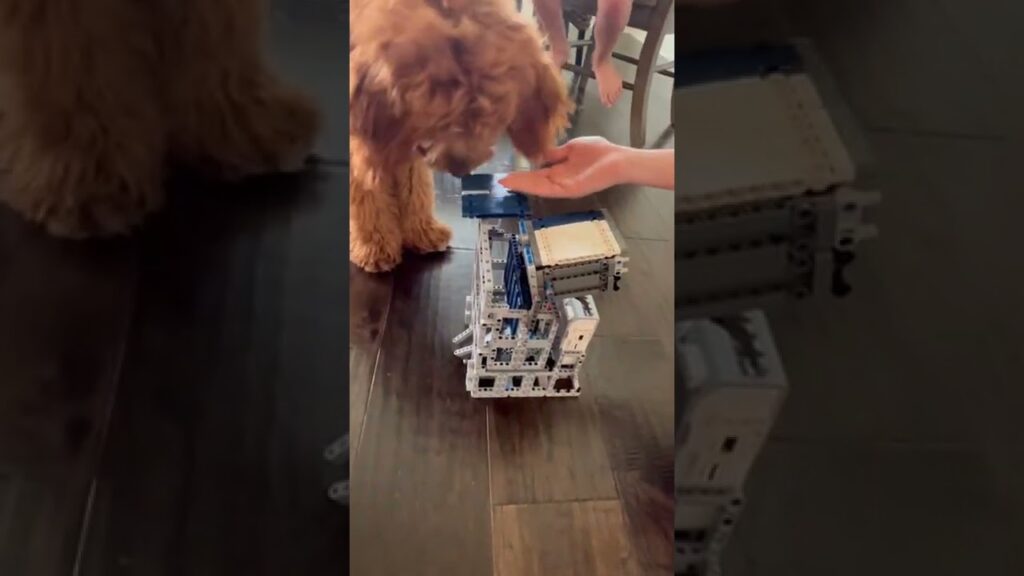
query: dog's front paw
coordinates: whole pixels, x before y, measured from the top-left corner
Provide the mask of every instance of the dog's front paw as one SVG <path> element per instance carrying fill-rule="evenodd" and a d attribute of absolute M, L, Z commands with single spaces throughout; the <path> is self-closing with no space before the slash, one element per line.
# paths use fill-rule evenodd
<path fill-rule="evenodd" d="M 450 227 L 436 221 L 432 221 L 419 226 L 412 227 L 406 231 L 404 241 L 409 249 L 422 254 L 446 251 L 449 245 L 452 237 L 452 231 Z"/>
<path fill-rule="evenodd" d="M 96 154 L 94 150 L 77 149 L 47 150 L 25 147 L 9 153 L 6 159 L 8 163 L 4 185 L 0 187 L 0 198 L 28 220 L 42 225 L 52 235 L 70 238 L 79 238 L 125 234 L 141 223 L 147 215 L 159 207 L 163 198 L 162 184 L 157 161 L 132 163 L 130 159 L 114 154 Z"/>
<path fill-rule="evenodd" d="M 319 113 L 311 101 L 298 92 L 269 79 L 260 83 L 250 92 L 240 92 L 237 87 L 222 87 L 219 91 L 197 105 L 197 124 L 192 127 L 192 134 L 185 138 L 185 155 L 210 168 L 220 176 L 231 179 L 269 173 L 301 171 L 314 145 L 320 121 Z"/>
<path fill-rule="evenodd" d="M 350 261 L 362 269 L 371 273 L 382 273 L 391 271 L 401 262 L 401 248 L 385 242 L 369 242 L 352 239 L 350 243 Z"/>

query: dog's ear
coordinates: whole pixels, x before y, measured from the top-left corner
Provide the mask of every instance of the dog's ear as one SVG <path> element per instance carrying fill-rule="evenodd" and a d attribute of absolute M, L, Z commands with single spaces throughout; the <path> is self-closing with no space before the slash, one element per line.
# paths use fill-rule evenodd
<path fill-rule="evenodd" d="M 402 21 L 416 22 L 416 27 L 397 31 L 390 31 L 356 45 L 350 53 L 350 134 L 359 137 L 382 152 L 401 154 L 412 153 L 414 146 L 444 120 L 444 115 L 467 96 L 458 61 L 458 51 L 465 48 L 452 33 L 449 24 L 436 12 L 419 7 L 417 11 L 401 16 Z"/>
<path fill-rule="evenodd" d="M 572 104 L 557 68 L 546 54 L 542 54 L 524 71 L 516 112 L 508 131 L 513 144 L 518 151 L 533 161 L 549 148 L 555 145 L 557 139 L 568 127 Z"/>
<path fill-rule="evenodd" d="M 403 129 L 402 104 L 395 90 L 395 81 L 391 72 L 384 62 L 368 57 L 357 49 L 350 52 L 351 59 L 350 78 L 350 134 L 357 136 L 372 145 L 384 148 L 386 143 L 397 144 L 401 139 L 401 133 Z"/>

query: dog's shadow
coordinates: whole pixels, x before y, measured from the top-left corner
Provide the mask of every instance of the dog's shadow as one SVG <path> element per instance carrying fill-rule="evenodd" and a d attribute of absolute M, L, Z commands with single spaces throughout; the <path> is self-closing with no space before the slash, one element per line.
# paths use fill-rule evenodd
<path fill-rule="evenodd" d="M 403 261 L 393 270 L 383 275 L 367 273 L 352 265 L 350 274 L 361 274 L 376 278 L 389 278 L 396 297 L 413 301 L 417 300 L 432 301 L 437 297 L 443 296 L 439 291 L 439 285 L 460 284 L 458 280 L 464 277 L 467 283 L 472 279 L 472 268 L 467 268 L 459 250 L 451 248 L 443 252 L 427 254 L 419 254 L 407 251 L 403 255 Z M 465 291 L 468 295 L 468 286 Z"/>
<path fill-rule="evenodd" d="M 346 276 L 348 229 L 347 170 L 312 166 L 303 172 L 256 177 L 232 184 L 217 183 L 182 174 L 175 177 L 169 186 L 166 206 L 139 231 L 139 282 L 140 314 L 152 316 L 151 321 L 179 326 L 189 334 L 224 331 L 228 325 L 256 323 L 271 331 L 282 330 L 298 322 L 302 330 L 310 330 L 309 321 L 325 310 L 344 310 L 349 297 Z"/>
<path fill-rule="evenodd" d="M 177 232 L 184 232 L 189 239 L 200 233 L 206 241 L 226 240 L 243 236 L 260 235 L 275 228 L 301 222 L 317 210 L 342 208 L 345 213 L 340 220 L 347 227 L 347 170 L 332 172 L 311 161 L 301 172 L 262 175 L 228 183 L 205 179 L 197 175 L 184 172 L 177 173 L 167 182 L 167 202 L 163 209 L 151 219 L 141 231 L 142 235 L 150 239 L 164 235 L 177 236 Z"/>
<path fill-rule="evenodd" d="M 0 205 L 0 225 L 8 243 L 33 252 L 46 252 L 49 256 L 90 260 L 112 252 L 141 249 L 143 258 L 153 264 L 167 264 L 202 254 L 212 254 L 235 243 L 267 244 L 282 236 L 298 236 L 297 231 L 317 232 L 312 240 L 322 245 L 317 255 L 344 261 L 347 248 L 348 209 L 347 194 L 347 166 L 325 167 L 311 159 L 304 170 L 295 173 L 265 175 L 231 183 L 220 182 L 184 172 L 173 173 L 166 183 L 166 198 L 163 207 L 128 235 L 80 240 L 70 240 L 51 236 L 39 226 L 26 221 L 7 207 Z M 4 170 L 0 167 L 0 190 L 6 183 Z M 334 254 L 325 252 L 329 246 Z"/>

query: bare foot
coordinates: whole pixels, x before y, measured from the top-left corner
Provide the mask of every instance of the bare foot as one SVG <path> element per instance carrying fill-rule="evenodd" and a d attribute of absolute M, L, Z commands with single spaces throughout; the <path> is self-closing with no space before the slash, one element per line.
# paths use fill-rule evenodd
<path fill-rule="evenodd" d="M 613 106 L 617 101 L 623 91 L 622 78 L 615 68 L 611 58 L 602 63 L 595 63 L 593 69 L 598 85 L 600 97 L 602 104 L 607 107 Z"/>

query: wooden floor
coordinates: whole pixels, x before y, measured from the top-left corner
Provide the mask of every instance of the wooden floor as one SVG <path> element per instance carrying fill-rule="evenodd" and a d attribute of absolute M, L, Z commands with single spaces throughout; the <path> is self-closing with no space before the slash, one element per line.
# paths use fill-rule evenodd
<path fill-rule="evenodd" d="M 62 242 L 48 237 L 0 205 L 0 576 L 219 575 L 344 574 L 347 567 L 347 512 L 326 497 L 326 486 L 345 471 L 324 461 L 323 448 L 348 428 L 348 392 L 345 380 L 346 233 L 347 137 L 340 101 L 345 76 L 321 74 L 317 67 L 345 68 L 344 31 L 338 23 L 346 8 L 313 0 L 274 0 L 274 56 L 288 76 L 319 99 L 329 122 L 316 151 L 321 161 L 303 176 L 267 178 L 232 187 L 177 182 L 166 210 L 134 237 L 108 242 Z"/>
<path fill-rule="evenodd" d="M 352 462 L 351 565 L 352 574 L 389 576 L 395 574 L 528 576 L 670 574 L 672 562 L 673 482 L 673 242 L 671 193 L 637 188 L 614 189 L 586 201 L 537 203 L 539 212 L 550 213 L 597 206 L 607 208 L 626 241 L 631 261 L 620 292 L 597 297 L 602 320 L 585 366 L 582 397 L 575 399 L 472 400 L 465 391 L 463 362 L 453 356 L 452 337 L 464 329 L 463 311 L 472 278 L 477 221 L 459 218 L 457 182 L 438 174 L 438 214 L 455 228 L 454 246 L 447 254 L 428 258 L 410 257 L 391 275 L 371 276 L 350 268 L 350 361 Z M 575 134 L 601 134 L 618 141 L 627 141 L 628 93 L 611 112 L 589 101 Z M 653 126 L 667 126 L 669 87 L 665 85 L 663 105 L 653 102 Z M 500 155 L 498 164 L 509 164 L 508 156 Z"/>
<path fill-rule="evenodd" d="M 47 238 L 6 210 L 0 211 L 0 378 L 0 575 L 33 576 L 136 574 L 229 574 L 338 573 L 346 565 L 347 523 L 344 510 L 326 498 L 327 485 L 342 472 L 323 461 L 324 446 L 345 431 L 348 397 L 344 379 L 345 294 L 343 198 L 336 192 L 348 179 L 345 169 L 325 167 L 306 176 L 266 179 L 233 189 L 181 189 L 165 213 L 137 238 L 107 243 L 65 243 Z"/>

